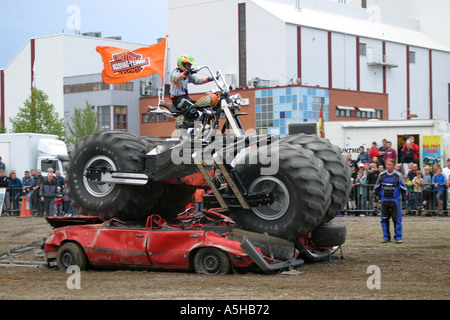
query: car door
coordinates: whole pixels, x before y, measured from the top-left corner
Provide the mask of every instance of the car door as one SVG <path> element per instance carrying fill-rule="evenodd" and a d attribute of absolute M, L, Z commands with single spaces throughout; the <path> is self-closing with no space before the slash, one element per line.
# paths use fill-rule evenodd
<path fill-rule="evenodd" d="M 171 269 L 189 269 L 189 253 L 195 248 L 203 245 L 204 239 L 204 231 L 199 229 L 197 230 L 174 230 L 169 229 L 165 230 L 161 229 L 153 230 L 148 232 L 148 255 L 152 267 Z"/>
<path fill-rule="evenodd" d="M 146 253 L 146 244 L 148 232 L 145 228 L 133 228 L 117 220 L 113 219 L 102 228 L 98 229 L 97 234 L 92 249 L 94 258 L 90 259 L 90 263 L 99 266 L 134 267 L 149 267 L 150 262 Z"/>

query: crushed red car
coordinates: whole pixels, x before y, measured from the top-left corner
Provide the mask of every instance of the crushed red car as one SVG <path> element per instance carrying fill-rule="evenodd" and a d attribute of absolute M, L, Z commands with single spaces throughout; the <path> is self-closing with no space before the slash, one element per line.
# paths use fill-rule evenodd
<path fill-rule="evenodd" d="M 209 274 L 223 274 L 242 269 L 253 269 L 267 272 L 287 270 L 301 266 L 305 261 L 299 257 L 300 251 L 289 241 L 260 234 L 244 231 L 237 228 L 234 221 L 220 213 L 220 209 L 197 212 L 187 211 L 181 214 L 173 221 L 169 222 L 154 214 L 149 216 L 145 221 L 122 221 L 117 219 L 103 220 L 97 217 L 84 216 L 74 217 L 48 217 L 47 220 L 54 228 L 44 243 L 46 258 L 49 265 L 56 263 L 59 269 L 66 269 L 73 264 L 83 269 L 91 267 L 155 269 L 178 270 L 194 270 L 198 273 Z"/>

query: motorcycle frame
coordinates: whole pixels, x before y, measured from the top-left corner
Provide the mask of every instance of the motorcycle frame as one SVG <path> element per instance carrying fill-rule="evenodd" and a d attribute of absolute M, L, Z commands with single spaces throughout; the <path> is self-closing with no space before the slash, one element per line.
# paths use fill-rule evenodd
<path fill-rule="evenodd" d="M 229 96 L 230 92 L 221 71 L 214 75 L 210 67 L 205 65 L 198 68 L 197 72 L 203 69 L 207 70 L 224 97 L 220 102 L 220 110 L 211 110 L 216 113 L 216 121 L 212 128 L 217 129 L 220 113 L 224 113 L 227 120 L 222 129 L 222 133 L 231 128 L 235 137 L 235 142 L 223 148 L 217 148 L 212 157 L 214 164 L 208 164 L 203 161 L 199 150 L 191 153 L 193 164 L 176 165 L 169 173 L 159 169 L 167 166 L 168 161 L 171 161 L 171 153 L 178 148 L 182 149 L 188 145 L 195 143 L 195 140 L 168 139 L 160 146 L 151 150 L 147 153 L 139 155 L 141 162 L 141 168 L 134 172 L 112 171 L 105 168 L 87 168 L 86 177 L 91 181 L 102 183 L 108 183 L 143 186 L 149 182 L 166 182 L 172 180 L 171 183 L 179 181 L 181 177 L 200 173 L 222 208 L 228 209 L 231 201 L 231 206 L 239 206 L 245 209 L 250 209 L 253 204 L 270 203 L 270 195 L 249 195 L 239 178 L 233 174 L 231 166 L 224 161 L 228 153 L 236 155 L 239 147 L 245 146 L 245 148 L 264 143 L 266 146 L 279 138 L 269 135 L 254 136 L 246 134 L 238 117 L 234 116 L 235 108 L 230 107 L 237 103 L 241 95 Z M 214 183 L 208 171 L 212 167 L 218 167 L 222 172 L 233 194 L 231 198 L 226 201 L 221 192 Z M 202 153 L 208 148 L 221 147 L 217 142 L 200 140 Z M 158 97 L 158 109 L 149 112 L 170 112 L 160 108 L 164 102 L 163 92 L 159 90 Z M 222 79 L 222 86 L 217 80 Z"/>

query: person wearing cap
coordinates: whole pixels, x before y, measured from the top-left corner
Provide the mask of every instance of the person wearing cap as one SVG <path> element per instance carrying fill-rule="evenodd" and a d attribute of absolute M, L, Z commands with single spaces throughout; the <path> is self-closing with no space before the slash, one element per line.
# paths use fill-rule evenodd
<path fill-rule="evenodd" d="M 377 147 L 377 143 L 373 141 L 372 146 L 368 151 L 370 158 L 370 163 L 373 163 L 374 161 L 374 157 L 378 157 L 379 155 L 379 151 Z"/>
<path fill-rule="evenodd" d="M 363 146 L 360 146 L 359 149 L 359 153 L 356 162 L 358 163 L 362 163 L 362 164 L 366 163 L 370 163 L 370 157 L 368 153 L 368 152 L 365 151 Z"/>

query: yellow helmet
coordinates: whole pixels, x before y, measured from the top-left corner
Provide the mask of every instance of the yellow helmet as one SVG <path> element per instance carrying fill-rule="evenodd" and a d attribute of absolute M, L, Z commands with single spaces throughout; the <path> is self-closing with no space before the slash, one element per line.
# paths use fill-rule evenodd
<path fill-rule="evenodd" d="M 178 58 L 177 61 L 177 65 L 179 69 L 185 72 L 189 70 L 185 67 L 185 64 L 192 64 L 190 65 L 196 64 L 195 60 L 191 56 L 184 54 Z"/>

